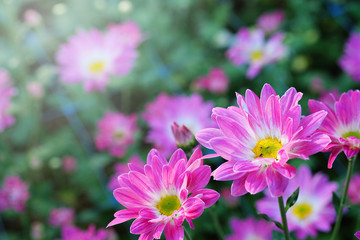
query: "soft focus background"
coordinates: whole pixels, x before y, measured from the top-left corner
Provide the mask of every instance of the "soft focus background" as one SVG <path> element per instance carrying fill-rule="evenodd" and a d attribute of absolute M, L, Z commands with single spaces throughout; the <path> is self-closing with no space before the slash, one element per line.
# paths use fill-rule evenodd
<path fill-rule="evenodd" d="M 61 239 L 61 227 L 50 223 L 50 210 L 66 207 L 74 211 L 72 223 L 83 230 L 93 223 L 97 229 L 104 229 L 120 206 L 113 196 L 108 184 L 117 163 L 125 163 L 134 155 L 138 155 L 144 162 L 152 144 L 145 140 L 150 127 L 142 117 L 147 103 L 152 102 L 161 92 L 171 95 L 199 93 L 205 101 L 211 101 L 215 106 L 224 107 L 235 104 L 235 92 L 242 94 L 249 88 L 258 94 L 265 83 L 270 83 L 280 95 L 291 86 L 305 94 L 300 102 L 303 107 L 303 114 L 307 114 L 307 99 L 316 99 L 331 91 L 335 93 L 359 88 L 359 84 L 343 71 L 338 63 L 344 52 L 344 46 L 351 33 L 359 29 L 360 15 L 360 1 L 318 0 L 304 2 L 300 0 L 281 1 L 259 0 L 245 1 L 217 0 L 146 0 L 71 0 L 65 1 L 45 0 L 0 0 L 0 68 L 7 71 L 16 90 L 7 113 L 15 117 L 15 122 L 0 133 L 0 184 L 9 176 L 17 176 L 28 185 L 29 197 L 22 212 L 7 208 L 0 213 L 0 239 Z M 60 81 L 55 56 L 61 45 L 65 43 L 80 30 L 98 29 L 103 33 L 110 23 L 120 23 L 131 20 L 138 25 L 142 35 L 142 41 L 137 48 L 138 55 L 130 72 L 123 76 L 112 76 L 103 92 L 86 92 L 81 84 L 65 84 Z M 234 41 L 236 32 L 243 27 L 255 28 L 258 17 L 264 12 L 283 11 L 284 19 L 279 28 L 285 34 L 284 43 L 287 48 L 287 55 L 278 62 L 265 66 L 255 78 L 250 81 L 246 76 L 247 65 L 235 66 L 224 55 Z M 125 155 L 119 157 L 113 156 L 106 151 L 98 151 L 94 143 L 98 121 L 109 111 L 137 115 L 138 129 L 135 133 L 133 143 L 126 147 Z M 248 194 L 229 203 L 223 196 L 212 210 L 208 210 L 199 218 L 194 221 L 195 231 L 191 230 L 192 239 L 217 239 L 212 219 L 214 211 L 218 216 L 226 235 L 230 234 L 229 219 L 233 217 L 256 216 L 255 201 L 264 195 L 260 194 L 252 196 Z M 199 77 L 208 75 L 211 68 L 222 68 L 229 82 L 226 90 L 221 93 L 195 89 L 194 83 Z M 309 164 L 313 172 L 321 171 L 329 176 L 331 180 L 340 182 L 345 173 L 345 157 L 341 154 L 331 170 L 326 169 L 328 154 L 321 153 L 311 157 Z M 342 229 L 343 239 L 351 239 L 356 230 L 354 223 L 359 212 L 356 208 L 345 216 Z M 138 239 L 129 233 L 130 221 L 110 228 L 110 239 Z M 230 186 L 229 182 L 211 182 L 210 187 L 220 192 Z M 219 158 L 206 161 L 214 169 L 223 161 Z M 296 167 L 305 162 L 294 159 L 291 163 Z M 328 239 L 328 235 L 321 233 L 316 239 Z"/>

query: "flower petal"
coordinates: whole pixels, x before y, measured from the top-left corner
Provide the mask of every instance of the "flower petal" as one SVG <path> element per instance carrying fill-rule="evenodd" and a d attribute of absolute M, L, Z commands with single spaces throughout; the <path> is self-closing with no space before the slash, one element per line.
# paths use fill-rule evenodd
<path fill-rule="evenodd" d="M 270 192 L 273 197 L 277 197 L 281 196 L 284 192 L 288 184 L 289 180 L 276 171 L 272 166 L 269 166 L 266 171 L 266 180 L 267 184 L 269 187 Z"/>

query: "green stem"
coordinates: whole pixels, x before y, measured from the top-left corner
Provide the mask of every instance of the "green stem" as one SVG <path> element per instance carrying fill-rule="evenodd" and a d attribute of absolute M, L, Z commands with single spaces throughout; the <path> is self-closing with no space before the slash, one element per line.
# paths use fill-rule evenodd
<path fill-rule="evenodd" d="M 184 229 L 184 239 L 187 240 L 191 240 L 191 238 L 189 234 L 185 228 Z"/>
<path fill-rule="evenodd" d="M 216 212 L 215 213 L 215 209 L 216 208 L 212 207 L 210 208 L 210 212 L 214 225 L 215 228 L 218 236 L 220 240 L 221 239 L 224 239 L 224 233 L 221 226 Z"/>
<path fill-rule="evenodd" d="M 285 208 L 284 207 L 284 202 L 282 196 L 281 196 L 277 198 L 279 199 L 278 200 L 281 216 L 282 222 L 283 232 L 285 239 L 286 240 L 290 240 L 290 235 L 289 233 L 287 221 Z"/>
<path fill-rule="evenodd" d="M 352 171 L 353 167 L 353 165 L 355 162 L 356 156 L 350 158 L 348 164 L 346 179 L 345 183 L 345 187 L 342 194 L 339 207 L 337 212 L 337 216 L 334 229 L 333 230 L 331 237 L 331 240 L 335 240 L 337 237 L 340 227 L 343 213 L 343 209 L 344 207 L 347 194 Z"/>

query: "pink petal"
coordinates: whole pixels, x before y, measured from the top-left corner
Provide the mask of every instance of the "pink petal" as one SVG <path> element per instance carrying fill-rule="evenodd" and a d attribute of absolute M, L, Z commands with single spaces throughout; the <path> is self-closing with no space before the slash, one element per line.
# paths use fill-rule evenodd
<path fill-rule="evenodd" d="M 261 191 L 266 188 L 267 184 L 266 182 L 265 171 L 261 170 L 258 171 L 250 172 L 247 177 L 245 183 L 245 188 L 249 193 L 254 194 L 255 194 Z"/>
<path fill-rule="evenodd" d="M 191 166 L 194 162 L 197 162 L 197 160 L 202 158 L 203 156 L 202 152 L 200 147 L 196 147 L 188 162 L 187 163 L 187 167 L 188 169 L 190 165 Z M 203 165 L 202 164 L 202 160 L 200 165 L 197 166 Z"/>
<path fill-rule="evenodd" d="M 205 187 L 208 183 L 210 179 L 211 174 L 211 170 L 210 166 L 205 165 L 198 168 L 194 171 L 191 174 L 189 179 L 188 188 L 189 192 L 193 192 L 199 189 L 201 189 Z"/>
<path fill-rule="evenodd" d="M 165 227 L 164 232 L 165 232 L 165 236 L 166 240 L 183 240 L 184 236 L 184 231 L 182 225 L 178 226 L 169 222 L 168 222 Z"/>
<path fill-rule="evenodd" d="M 277 95 L 275 91 L 271 86 L 271 85 L 266 83 L 263 87 L 261 92 L 260 101 L 263 109 L 265 109 L 266 103 L 268 99 L 271 95 Z"/>
<path fill-rule="evenodd" d="M 234 180 L 231 187 L 231 195 L 234 196 L 241 196 L 247 193 L 248 192 L 245 187 L 245 182 L 248 175 L 249 174 L 243 174 L 241 178 L 237 179 Z"/>
<path fill-rule="evenodd" d="M 335 161 L 336 158 L 339 153 L 342 152 L 342 148 L 340 147 L 341 148 L 336 148 L 331 152 L 328 162 L 328 168 L 331 169 L 334 161 Z"/>
<path fill-rule="evenodd" d="M 164 221 L 163 223 L 159 223 L 156 227 L 154 231 L 153 236 L 156 239 L 160 239 L 163 231 L 164 231 L 164 229 L 166 225 L 166 224 Z"/>
<path fill-rule="evenodd" d="M 219 199 L 220 195 L 219 193 L 213 190 L 209 189 L 201 189 L 196 191 L 191 195 L 194 197 L 200 198 L 205 204 L 205 208 L 207 208 L 211 206 Z"/>
<path fill-rule="evenodd" d="M 220 130 L 220 129 L 211 128 L 208 128 L 201 130 L 196 133 L 196 140 L 202 145 L 207 148 L 212 149 L 211 145 L 209 143 L 210 140 L 214 138 L 223 136 L 223 135 Z"/>
<path fill-rule="evenodd" d="M 205 207 L 205 204 L 201 199 L 197 198 L 189 198 L 184 202 L 182 206 L 184 209 L 186 217 L 192 219 L 198 218 L 203 212 Z"/>
<path fill-rule="evenodd" d="M 229 161 L 222 164 L 213 172 L 213 176 L 215 180 L 220 181 L 225 181 L 237 179 L 243 176 L 244 174 L 239 172 L 235 172 L 234 170 L 234 166 L 236 162 L 237 161 Z"/>
<path fill-rule="evenodd" d="M 284 192 L 288 184 L 289 180 L 276 171 L 273 167 L 269 166 L 266 171 L 266 180 L 267 184 L 269 187 L 270 192 L 273 197 L 277 197 L 281 196 Z"/>
<path fill-rule="evenodd" d="M 250 172 L 255 171 L 260 169 L 261 167 L 260 165 L 256 165 L 254 164 L 250 161 L 236 161 L 233 168 L 234 172 Z"/>
<path fill-rule="evenodd" d="M 213 138 L 210 142 L 212 149 L 222 157 L 227 160 L 246 160 L 250 159 L 250 155 L 246 153 L 248 153 L 248 149 L 246 148 L 242 145 L 236 140 L 231 139 L 227 138 Z"/>
<path fill-rule="evenodd" d="M 140 217 L 141 218 L 137 218 L 132 224 L 130 228 L 130 233 L 135 234 L 141 234 L 153 231 L 156 225 L 156 224 L 149 222 L 149 219 L 145 219 Z"/>
<path fill-rule="evenodd" d="M 327 112 L 323 110 L 314 113 L 303 118 L 300 122 L 300 126 L 304 127 L 303 128 L 303 130 L 298 133 L 296 137 L 296 138 L 300 139 L 302 138 L 306 138 L 315 132 L 315 130 L 317 130 L 323 121 L 327 114 Z"/>
<path fill-rule="evenodd" d="M 188 160 L 187 159 L 185 152 L 181 149 L 177 149 L 173 154 L 171 157 L 169 161 L 169 164 L 173 169 L 177 161 L 181 160 L 182 159 Z"/>
<path fill-rule="evenodd" d="M 282 175 L 287 178 L 289 179 L 293 178 L 296 174 L 297 171 L 295 167 L 291 166 L 291 165 L 286 163 L 282 165 L 280 164 L 275 161 L 272 163 L 272 167 Z"/>
<path fill-rule="evenodd" d="M 246 129 L 238 123 L 229 118 L 221 116 L 219 116 L 215 118 L 222 132 L 226 137 L 236 139 L 243 143 L 245 142 L 245 144 L 253 139 L 252 138 Z"/>
<path fill-rule="evenodd" d="M 110 222 L 107 226 L 108 227 L 125 222 L 126 221 L 130 220 L 130 219 L 139 217 L 139 210 L 141 209 L 124 209 L 119 211 L 118 211 L 114 214 L 115 218 L 114 220 Z"/>

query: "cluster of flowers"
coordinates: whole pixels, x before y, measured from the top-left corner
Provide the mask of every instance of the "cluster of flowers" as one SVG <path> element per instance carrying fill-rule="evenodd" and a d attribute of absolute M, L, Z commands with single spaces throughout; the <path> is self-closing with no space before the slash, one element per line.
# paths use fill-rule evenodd
<path fill-rule="evenodd" d="M 5 177 L 4 182 L 2 188 L 0 188 L 0 211 L 9 210 L 7 209 L 12 209 L 18 212 L 22 212 L 25 210 L 25 206 L 26 202 L 30 197 L 29 190 L 29 186 L 24 182 L 17 176 L 7 176 L 9 177 Z"/>
<path fill-rule="evenodd" d="M 101 33 L 99 30 L 95 29 L 88 31 L 81 31 L 76 35 L 71 37 L 68 42 L 62 45 L 56 55 L 56 59 L 61 80 L 65 83 L 82 83 L 86 91 L 103 91 L 111 76 L 124 76 L 130 72 L 138 55 L 136 48 L 142 42 L 142 37 L 139 27 L 133 22 L 126 22 L 119 24 L 114 24 L 110 25 L 105 33 Z"/>

